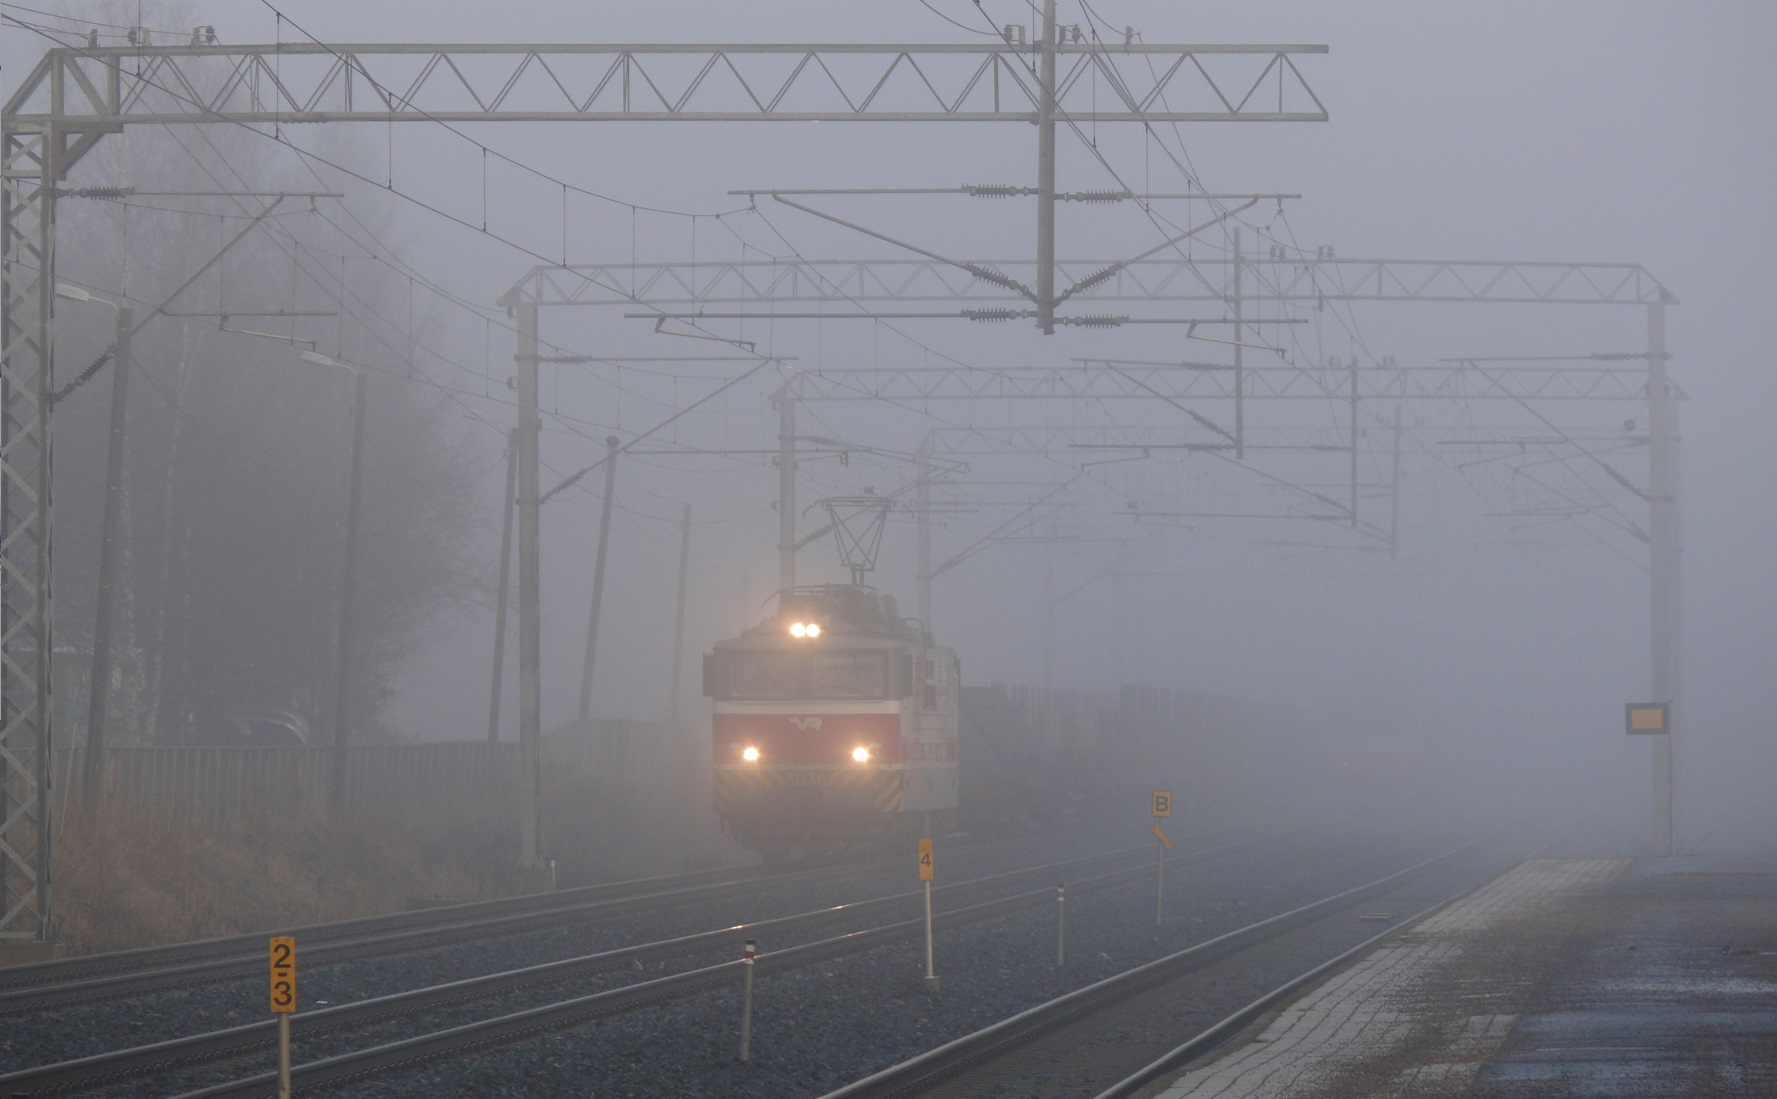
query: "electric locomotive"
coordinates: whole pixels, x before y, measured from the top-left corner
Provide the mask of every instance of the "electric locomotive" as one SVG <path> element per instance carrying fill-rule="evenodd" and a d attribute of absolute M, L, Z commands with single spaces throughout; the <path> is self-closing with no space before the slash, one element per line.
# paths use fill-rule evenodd
<path fill-rule="evenodd" d="M 719 641 L 704 659 L 704 693 L 713 700 L 714 798 L 724 828 L 736 841 L 771 858 L 865 851 L 916 836 L 930 814 L 932 827 L 948 827 L 957 808 L 960 669 L 955 651 L 935 645 L 922 624 L 899 617 L 892 596 L 858 584 L 835 584 L 779 591 L 775 613 L 735 638 Z"/>

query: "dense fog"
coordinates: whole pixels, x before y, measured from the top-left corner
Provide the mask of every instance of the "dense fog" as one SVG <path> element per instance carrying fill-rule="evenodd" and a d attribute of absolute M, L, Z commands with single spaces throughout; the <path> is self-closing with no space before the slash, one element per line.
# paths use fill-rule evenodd
<path fill-rule="evenodd" d="M 1759 330 L 1777 231 L 1768 200 L 1777 163 L 1777 80 L 1764 60 L 1777 12 L 1749 3 L 1063 3 L 1059 19 L 1106 43 L 1326 43 L 1296 62 L 1328 122 L 1061 125 L 1058 190 L 1288 196 L 1059 203 L 1056 237 L 1065 283 L 1210 222 L 1163 255 L 1225 266 L 1236 242 L 1254 266 L 1244 339 L 1246 454 L 1191 447 L 1233 423 L 1226 398 L 918 396 L 799 403 L 797 536 L 822 530 L 825 498 L 893 497 L 872 583 L 917 613 L 916 452 L 933 458 L 931 630 L 960 654 L 964 681 L 1112 693 L 1123 683 L 1232 695 L 1289 709 L 1304 741 L 1412 761 L 1397 773 L 1466 813 L 1558 820 L 1601 844 L 1635 851 L 1648 837 L 1650 744 L 1624 734 L 1623 706 L 1650 693 L 1647 402 L 1635 400 L 1362 399 L 1352 483 L 1349 383 L 1399 367 L 1544 357 L 1573 368 L 1646 368 L 1648 309 L 1634 305 L 1267 301 L 1258 288 L 1299 260 L 1361 258 L 1638 264 L 1675 298 L 1665 317 L 1682 436 L 1682 673 L 1676 742 L 1680 849 L 1768 850 L 1777 833 L 1768 790 L 1777 772 L 1777 595 L 1771 418 L 1777 386 Z M 956 194 L 966 184 L 1033 185 L 1038 153 L 1030 125 L 985 122 L 529 123 L 137 127 L 101 142 L 68 186 L 132 186 L 135 198 L 61 202 L 60 277 L 94 295 L 158 304 L 273 200 L 168 192 L 289 192 L 273 212 L 134 339 L 119 583 L 116 743 L 200 742 L 243 712 L 294 712 L 324 744 L 337 714 L 336 652 L 356 366 L 369 374 L 350 704 L 361 739 L 467 741 L 486 737 L 516 330 L 500 299 L 538 264 L 910 259 L 919 253 L 1030 270 L 1036 200 Z M 670 713 L 682 505 L 691 516 L 678 737 L 697 745 L 707 729 L 698 655 L 765 615 L 778 581 L 778 389 L 798 371 L 1079 367 L 1079 361 L 1233 364 L 1223 304 L 1078 300 L 1063 311 L 1211 321 L 1036 328 L 929 315 L 978 305 L 845 298 L 818 304 L 711 304 L 754 317 L 682 319 L 684 290 L 664 281 L 541 311 L 542 491 L 541 572 L 543 729 L 576 720 L 605 476 L 606 436 L 620 440 L 592 713 L 655 722 Z M 980 42 L 1032 12 L 1015 3 L 524 3 L 68 4 L 34 6 L 179 39 L 208 24 L 221 42 Z M 85 718 L 111 380 L 104 370 L 56 407 L 57 717 L 78 738 Z M 112 341 L 110 309 L 58 301 L 57 383 L 68 381 Z M 52 39 L 13 22 L 2 47 L 8 95 Z M 800 584 L 848 580 L 831 535 L 797 553 Z M 517 735 L 517 631 L 507 636 L 500 736 Z M 877 190 L 777 199 L 745 189 Z M 1290 399 L 1266 395 L 1286 370 L 1300 373 Z"/>

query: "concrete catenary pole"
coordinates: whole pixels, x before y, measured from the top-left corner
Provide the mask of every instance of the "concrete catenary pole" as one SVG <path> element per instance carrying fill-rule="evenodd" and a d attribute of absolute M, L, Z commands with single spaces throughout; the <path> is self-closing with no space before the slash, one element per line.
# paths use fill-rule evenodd
<path fill-rule="evenodd" d="M 1046 334 L 1054 334 L 1055 278 L 1056 135 L 1055 130 L 1056 98 L 1056 0 L 1045 0 L 1040 51 L 1038 134 L 1038 202 L 1036 236 L 1037 255 L 1036 288 L 1039 327 Z"/>
<path fill-rule="evenodd" d="M 338 634 L 335 685 L 335 712 L 330 804 L 335 815 L 346 808 L 347 759 L 352 733 L 351 684 L 356 555 L 362 492 L 361 483 L 369 375 L 363 368 L 354 368 L 353 440 L 351 457 Z"/>
<path fill-rule="evenodd" d="M 535 304 L 517 305 L 518 446 L 518 529 L 520 706 L 519 741 L 520 866 L 526 869 L 541 869 L 541 783 L 539 497 L 538 472 L 539 417 L 538 412 L 538 316 Z"/>
<path fill-rule="evenodd" d="M 601 519 L 595 558 L 594 575 L 587 637 L 577 716 L 579 725 L 583 733 L 590 729 L 592 692 L 595 670 L 599 623 L 603 596 L 614 495 L 616 463 L 619 441 L 617 436 L 613 435 L 606 438 L 605 477 L 604 495 L 601 507 Z"/>
<path fill-rule="evenodd" d="M 111 649 L 118 533 L 120 524 L 128 378 L 133 311 L 125 305 L 116 309 L 116 330 L 107 461 L 107 473 L 100 540 L 100 558 L 89 701 L 87 748 L 83 769 L 81 809 L 82 823 L 90 827 L 98 812 L 106 732 L 108 696 L 111 676 Z"/>
<path fill-rule="evenodd" d="M 1656 301 L 1648 305 L 1648 354 L 1651 686 L 1653 700 L 1671 702 L 1671 733 L 1652 736 L 1653 848 L 1656 855 L 1672 855 L 1675 849 L 1675 767 L 1673 739 L 1685 716 L 1678 699 L 1681 693 L 1681 578 L 1680 438 L 1676 398 L 1668 379 L 1664 301 Z"/>
<path fill-rule="evenodd" d="M 917 595 L 918 613 L 922 628 L 929 633 L 933 633 L 931 586 L 931 489 L 932 467 L 930 457 L 931 437 L 929 433 L 917 449 L 916 515 L 917 521 Z"/>
<path fill-rule="evenodd" d="M 786 591 L 796 586 L 796 537 L 795 504 L 796 499 L 795 380 L 793 376 L 777 391 L 776 400 L 779 416 L 779 473 L 780 485 L 779 508 L 779 589 Z"/>
<path fill-rule="evenodd" d="M 1392 446 L 1389 541 L 1391 561 L 1398 561 L 1400 545 L 1400 494 L 1402 475 L 1402 407 L 1398 404 L 1394 408 Z"/>
<path fill-rule="evenodd" d="M 509 429 L 507 435 L 506 472 L 502 514 L 502 538 L 496 600 L 495 628 L 489 712 L 488 742 L 496 742 L 499 738 L 499 719 L 504 670 L 505 643 L 508 625 L 508 603 L 515 504 L 517 457 L 518 446 L 516 429 Z"/>
<path fill-rule="evenodd" d="M 1244 375 L 1243 276 L 1244 264 L 1240 229 L 1232 230 L 1232 304 L 1234 327 L 1233 366 L 1234 387 L 1235 459 L 1244 461 Z"/>
<path fill-rule="evenodd" d="M 1359 424 L 1358 357 L 1354 354 L 1349 361 L 1349 391 L 1348 395 L 1349 441 L 1349 499 L 1348 508 L 1350 525 L 1354 529 L 1358 527 L 1359 487 L 1359 441 L 1361 430 Z"/>
<path fill-rule="evenodd" d="M 1043 567 L 1042 574 L 1043 592 L 1041 670 L 1041 697 L 1037 725 L 1043 746 L 1054 748 L 1058 740 L 1055 719 L 1055 641 L 1057 604 L 1055 578 L 1056 533 L 1052 523 L 1049 535 L 1043 548 Z"/>
<path fill-rule="evenodd" d="M 675 611 L 671 675 L 669 685 L 669 728 L 675 731 L 679 729 L 685 622 L 687 595 L 688 561 L 691 527 L 691 503 L 685 502 L 682 506 L 678 578 Z"/>

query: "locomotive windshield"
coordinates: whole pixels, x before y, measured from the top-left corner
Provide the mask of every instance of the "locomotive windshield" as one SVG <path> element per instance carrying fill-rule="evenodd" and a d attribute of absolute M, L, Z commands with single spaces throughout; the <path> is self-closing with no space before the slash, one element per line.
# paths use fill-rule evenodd
<path fill-rule="evenodd" d="M 778 701 L 800 699 L 853 700 L 887 700 L 895 697 L 887 652 L 877 651 L 853 652 L 826 650 L 811 652 L 729 651 L 716 655 L 716 697 L 744 701 Z"/>
<path fill-rule="evenodd" d="M 799 654 L 771 652 L 721 654 L 717 658 L 723 697 L 745 700 L 774 700 L 798 697 L 801 674 Z"/>
<path fill-rule="evenodd" d="M 865 653 L 821 652 L 813 654 L 808 665 L 808 697 L 824 699 L 884 699 L 890 697 L 887 655 L 881 651 Z"/>

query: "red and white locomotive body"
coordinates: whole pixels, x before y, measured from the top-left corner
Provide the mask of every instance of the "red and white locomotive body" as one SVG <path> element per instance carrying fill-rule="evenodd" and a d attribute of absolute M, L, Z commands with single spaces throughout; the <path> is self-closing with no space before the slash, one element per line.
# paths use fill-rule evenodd
<path fill-rule="evenodd" d="M 899 618 L 889 595 L 856 585 L 828 585 L 780 592 L 776 614 L 735 638 L 718 642 L 705 659 L 704 690 L 713 700 L 714 803 L 727 831 L 743 845 L 769 855 L 854 851 L 913 834 L 931 812 L 943 823 L 958 805 L 959 667 L 954 651 L 935 646 L 921 625 Z"/>

